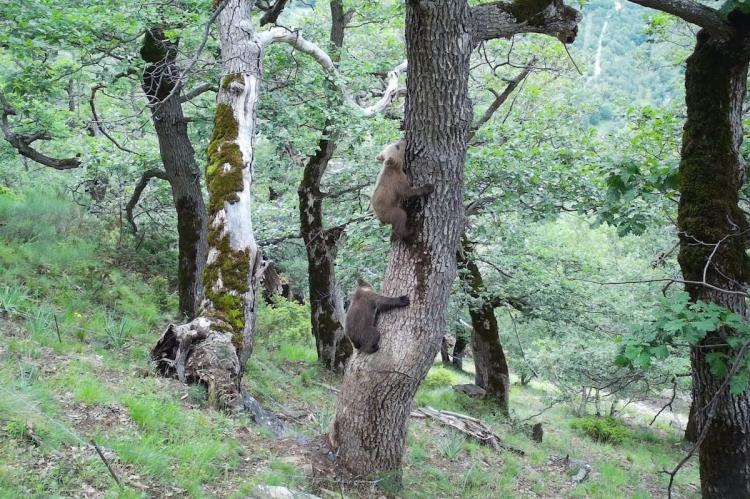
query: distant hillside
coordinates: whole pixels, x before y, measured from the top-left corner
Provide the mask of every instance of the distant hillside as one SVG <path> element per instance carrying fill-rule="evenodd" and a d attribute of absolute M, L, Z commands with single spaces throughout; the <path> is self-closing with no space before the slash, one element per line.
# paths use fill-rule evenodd
<path fill-rule="evenodd" d="M 645 32 L 648 17 L 655 12 L 622 0 L 594 0 L 583 7 L 583 18 L 573 52 L 583 72 L 581 98 L 600 102 L 599 110 L 592 118 L 592 123 L 618 121 L 618 116 L 631 105 L 663 106 L 677 99 L 682 99 L 682 68 L 665 62 L 665 52 L 670 48 L 649 42 Z"/>

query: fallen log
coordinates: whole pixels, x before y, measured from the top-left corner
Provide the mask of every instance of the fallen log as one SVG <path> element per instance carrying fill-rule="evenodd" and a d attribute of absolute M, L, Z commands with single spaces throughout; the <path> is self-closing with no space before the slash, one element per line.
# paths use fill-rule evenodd
<path fill-rule="evenodd" d="M 493 447 L 496 451 L 505 450 L 522 456 L 526 454 L 521 450 L 502 443 L 500 436 L 496 433 L 485 423 L 477 419 L 470 416 L 450 411 L 442 410 L 438 410 L 431 407 L 423 407 L 411 412 L 411 417 L 422 418 L 431 418 L 436 420 L 442 424 L 453 428 L 477 440 L 481 443 Z"/>

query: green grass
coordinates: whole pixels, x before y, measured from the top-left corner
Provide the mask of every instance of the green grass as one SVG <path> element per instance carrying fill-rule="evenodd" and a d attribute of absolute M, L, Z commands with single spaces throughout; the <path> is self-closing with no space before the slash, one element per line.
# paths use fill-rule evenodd
<path fill-rule="evenodd" d="M 339 484 L 307 479 L 299 465 L 285 460 L 289 446 L 247 421 L 246 417 L 220 414 L 205 407 L 206 391 L 202 386 L 186 387 L 174 381 L 143 375 L 149 368 L 149 348 L 173 317 L 177 301 L 171 283 L 159 270 L 164 262 L 149 259 L 154 248 L 116 247 L 117 238 L 111 227 L 86 216 L 75 206 L 53 195 L 29 194 L 19 198 L 0 195 L 0 493 L 0 498 L 82 496 L 84 483 L 103 497 L 181 496 L 196 497 L 246 497 L 256 484 L 281 485 L 315 493 L 317 485 L 337 492 Z M 664 493 L 665 481 L 659 470 L 672 467 L 680 459 L 679 435 L 667 426 L 650 428 L 634 416 L 625 424 L 629 435 L 617 445 L 594 441 L 579 429 L 571 428 L 572 415 L 561 405 L 544 413 L 545 441 L 535 445 L 490 402 L 473 399 L 452 390 L 454 384 L 472 382 L 474 377 L 435 365 L 417 392 L 414 404 L 470 414 L 490 424 L 502 436 L 503 443 L 525 451 L 524 457 L 498 452 L 433 421 L 410 419 L 404 461 L 404 497 L 515 497 L 519 488 L 554 497 L 647 497 L 653 490 Z M 289 438 L 318 436 L 327 431 L 335 410 L 335 393 L 320 384 L 337 387 L 341 378 L 317 366 L 314 342 L 309 330 L 309 307 L 283 301 L 271 306 L 260 304 L 256 347 L 244 377 L 245 386 L 267 408 L 277 413 L 310 415 L 287 425 Z M 517 419 L 538 412 L 548 401 L 547 387 L 536 384 L 511 389 L 511 409 Z M 574 489 L 565 474 L 547 468 L 551 458 L 568 455 L 592 463 L 592 477 Z M 92 437 L 113 459 L 120 476 L 146 485 L 148 494 L 136 487 L 117 488 L 88 442 Z M 696 495 L 686 484 L 697 484 L 697 468 L 692 462 L 678 477 L 677 492 L 685 496 Z M 139 265 L 116 266 L 123 257 Z M 131 271 L 145 261 L 142 274 Z M 55 317 L 63 340 L 57 340 Z M 30 429 L 41 444 L 32 442 Z"/>

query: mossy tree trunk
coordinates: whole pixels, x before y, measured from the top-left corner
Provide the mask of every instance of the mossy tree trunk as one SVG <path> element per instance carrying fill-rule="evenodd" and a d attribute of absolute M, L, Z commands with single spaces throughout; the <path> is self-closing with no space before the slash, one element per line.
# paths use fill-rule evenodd
<path fill-rule="evenodd" d="M 341 370 L 352 353 L 351 343 L 344 334 L 343 323 L 344 314 L 343 305 L 343 296 L 337 286 L 335 271 L 335 264 L 339 241 L 345 230 L 341 227 L 325 228 L 323 210 L 324 195 L 321 191 L 321 181 L 336 148 L 335 127 L 332 119 L 327 119 L 323 131 L 324 136 L 319 140 L 316 154 L 308 159 L 298 190 L 300 218 L 300 231 L 305 243 L 308 263 L 308 273 L 312 331 L 316 341 L 318 360 L 328 368 L 334 370 Z M 332 0 L 330 4 L 332 19 L 330 39 L 332 47 L 331 59 L 336 64 L 339 60 L 339 54 L 343 44 L 346 17 L 341 0 Z M 330 105 L 336 106 L 336 98 L 330 98 Z"/>
<path fill-rule="evenodd" d="M 745 97 L 750 55 L 750 18 L 743 15 L 729 16 L 736 31 L 732 38 L 717 37 L 705 29 L 699 32 L 694 52 L 687 61 L 686 80 L 687 119 L 684 129 L 680 169 L 680 199 L 678 221 L 680 236 L 679 263 L 686 281 L 707 283 L 728 293 L 699 284 L 686 285 L 692 300 L 718 304 L 746 317 L 746 299 L 740 294 L 748 288 L 750 264 L 746 253 L 749 225 L 743 212 L 738 205 L 740 191 L 746 179 L 746 164 L 739 150 L 743 139 L 742 104 Z M 713 352 L 733 353 L 726 350 L 724 337 L 735 333 L 729 329 L 722 329 L 708 334 L 698 347 L 692 348 L 693 398 L 695 422 L 698 432 L 708 431 L 699 450 L 702 495 L 709 498 L 750 497 L 750 390 L 733 396 L 727 390 L 717 394 L 723 378 L 712 375 L 705 358 Z M 708 406 L 716 395 L 718 399 L 714 417 L 710 420 Z"/>
<path fill-rule="evenodd" d="M 348 364 L 329 434 L 329 442 L 336 449 L 339 463 L 355 475 L 361 477 L 385 473 L 398 481 L 408 421 L 414 394 L 435 358 L 445 331 L 445 313 L 450 289 L 456 274 L 456 254 L 464 225 L 463 188 L 463 167 L 473 110 L 468 95 L 469 60 L 473 49 L 483 40 L 531 30 L 571 39 L 580 18 L 577 12 L 557 2 L 544 2 L 541 13 L 528 18 L 492 4 L 470 8 L 466 0 L 408 0 L 406 4 L 407 90 L 405 123 L 407 172 L 413 185 L 433 184 L 436 190 L 425 200 L 409 208 L 409 220 L 417 229 L 418 236 L 412 245 L 393 240 L 382 291 L 389 296 L 409 295 L 412 305 L 380 315 L 377 326 L 382 336 L 379 352 L 369 355 L 355 353 Z M 547 30 L 544 24 L 554 21 Z"/>
<path fill-rule="evenodd" d="M 149 101 L 153 125 L 157 135 L 163 167 L 171 187 L 178 225 L 178 284 L 179 308 L 182 316 L 191 319 L 196 315 L 202 297 L 203 273 L 207 249 L 206 231 L 207 215 L 201 189 L 200 175 L 195 160 L 195 153 L 188 135 L 187 122 L 184 116 L 179 92 L 174 92 L 175 86 L 179 83 L 180 71 L 176 63 L 177 46 L 164 36 L 163 28 L 154 27 L 146 31 L 141 51 L 141 58 L 149 64 L 144 70 L 142 86 Z"/>
<path fill-rule="evenodd" d="M 496 402 L 504 414 L 508 414 L 510 375 L 506 357 L 500 340 L 498 323 L 495 314 L 495 309 L 500 305 L 500 301 L 489 295 L 484 283 L 483 278 L 474 258 L 474 248 L 468 237 L 464 234 L 462 238 L 461 250 L 458 256 L 458 263 L 461 270 L 460 277 L 466 292 L 472 300 L 469 306 L 469 311 L 472 323 L 472 349 L 475 368 L 475 384 L 485 389 L 488 398 Z"/>
<path fill-rule="evenodd" d="M 252 351 L 256 310 L 256 283 L 260 269 L 260 254 L 254 237 L 251 216 L 251 190 L 254 166 L 254 139 L 256 131 L 256 112 L 261 76 L 263 44 L 258 40 L 250 15 L 252 3 L 246 0 L 229 0 L 225 2 L 214 2 L 214 8 L 222 8 L 216 17 L 221 50 L 222 76 L 218 93 L 213 133 L 209 144 L 206 176 L 209 199 L 208 208 L 208 253 L 204 276 L 204 296 L 199 317 L 186 325 L 168 328 L 151 353 L 164 374 L 174 374 L 186 381 L 200 381 L 207 385 L 212 406 L 234 408 L 239 402 L 240 382 L 245 364 Z"/>

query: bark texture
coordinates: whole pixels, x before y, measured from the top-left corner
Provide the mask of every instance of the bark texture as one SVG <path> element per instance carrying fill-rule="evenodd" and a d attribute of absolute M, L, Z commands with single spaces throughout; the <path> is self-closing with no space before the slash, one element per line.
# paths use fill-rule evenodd
<path fill-rule="evenodd" d="M 499 300 L 495 300 L 489 296 L 480 271 L 474 259 L 474 248 L 465 234 L 462 239 L 462 250 L 459 254 L 458 260 L 461 271 L 460 276 L 466 292 L 472 299 L 469 309 L 473 329 L 472 338 L 472 349 L 475 367 L 475 384 L 486 390 L 486 396 L 496 401 L 503 413 L 508 414 L 510 382 L 510 373 L 502 345 L 500 341 L 498 324 L 494 309 L 499 305 Z"/>
<path fill-rule="evenodd" d="M 408 419 L 414 394 L 436 355 L 446 328 L 444 315 L 450 288 L 456 274 L 456 251 L 464 223 L 462 196 L 464 160 L 472 112 L 467 90 L 469 63 L 472 47 L 470 10 L 466 1 L 441 1 L 429 2 L 408 1 L 406 9 L 406 32 L 408 67 L 405 129 L 407 142 L 406 159 L 410 179 L 413 185 L 435 184 L 435 190 L 427 199 L 410 206 L 410 221 L 417 229 L 416 241 L 409 245 L 393 240 L 382 292 L 388 296 L 409 295 L 411 306 L 381 314 L 377 325 L 382 335 L 379 352 L 371 355 L 355 354 L 349 362 L 329 435 L 331 443 L 338 448 L 339 462 L 352 473 L 361 476 L 400 470 Z"/>
<path fill-rule="evenodd" d="M 213 405 L 225 408 L 236 408 L 240 402 L 240 380 L 253 346 L 256 306 L 256 284 L 262 270 L 260 255 L 254 236 L 251 218 L 251 189 L 254 165 L 254 139 L 256 131 L 256 110 L 259 93 L 263 44 L 257 39 L 250 15 L 252 3 L 246 0 L 229 0 L 221 3 L 215 2 L 214 9 L 221 9 L 216 16 L 221 51 L 222 77 L 218 94 L 213 133 L 209 144 L 206 176 L 209 196 L 208 215 L 208 253 L 204 276 L 204 294 L 200 316 L 186 325 L 168 328 L 152 351 L 152 357 L 163 373 L 207 384 Z"/>
<path fill-rule="evenodd" d="M 146 32 L 141 52 L 142 59 L 149 64 L 144 71 L 142 86 L 149 101 L 152 120 L 157 135 L 162 163 L 171 187 L 178 225 L 178 287 L 180 313 L 189 319 L 195 318 L 202 296 L 203 271 L 207 252 L 207 239 L 206 232 L 207 216 L 200 183 L 200 175 L 195 160 L 195 153 L 188 135 L 187 125 L 178 93 L 172 93 L 180 78 L 180 71 L 175 62 L 178 47 L 165 37 L 162 28 L 154 27 Z"/>
<path fill-rule="evenodd" d="M 322 180 L 336 147 L 334 125 L 329 118 L 324 125 L 324 136 L 319 141 L 316 154 L 308 159 L 298 191 L 300 216 L 300 232 L 305 243 L 308 263 L 308 273 L 312 331 L 316 341 L 316 347 L 319 361 L 331 370 L 342 370 L 352 351 L 351 342 L 345 337 L 343 325 L 344 317 L 343 297 L 337 285 L 335 273 L 335 261 L 337 254 L 339 241 L 344 231 L 343 227 L 324 228 L 323 204 L 324 196 L 320 189 Z M 346 16 L 341 0 L 334 0 L 330 2 L 332 18 L 330 38 L 332 47 L 331 59 L 337 64 L 345 33 Z M 329 105 L 337 105 L 334 101 Z"/>
<path fill-rule="evenodd" d="M 435 190 L 426 200 L 418 200 L 408 206 L 409 221 L 416 229 L 417 237 L 412 245 L 393 240 L 382 291 L 388 296 L 409 295 L 411 306 L 380 315 L 377 326 L 382 336 L 379 352 L 371 355 L 355 354 L 348 365 L 337 404 L 336 414 L 329 430 L 329 441 L 337 450 L 340 464 L 354 474 L 361 476 L 393 471 L 398 478 L 403 453 L 408 419 L 414 395 L 436 355 L 445 331 L 445 312 L 451 285 L 456 275 L 456 251 L 464 228 L 463 169 L 473 110 L 467 92 L 470 56 L 474 47 L 483 39 L 506 35 L 511 28 L 517 32 L 532 31 L 560 35 L 560 27 L 555 23 L 547 29 L 521 16 L 497 18 L 496 32 L 485 31 L 486 19 L 471 9 L 466 0 L 409 1 L 406 5 L 407 89 L 405 116 L 407 173 L 413 186 L 433 183 Z M 580 17 L 576 11 L 574 18 L 575 25 Z"/>
<path fill-rule="evenodd" d="M 748 19 L 744 16 L 730 16 L 737 31 L 733 37 L 724 40 L 705 29 L 698 33 L 696 48 L 687 61 L 686 78 L 687 119 L 684 130 L 680 174 L 681 198 L 679 208 L 680 248 L 679 261 L 685 280 L 703 282 L 727 290 L 744 292 L 748 287 L 748 258 L 747 253 L 748 223 L 738 204 L 740 190 L 745 181 L 746 167 L 739 150 L 743 139 L 742 118 L 742 103 L 745 96 L 750 54 L 748 50 Z M 734 334 L 731 330 L 723 329 L 708 334 L 699 347 L 691 350 L 694 415 L 699 433 L 708 425 L 707 435 L 699 451 L 702 495 L 708 498 L 750 497 L 750 393 L 746 390 L 735 397 L 725 390 L 719 394 L 714 418 L 710 420 L 708 407 L 724 380 L 711 374 L 705 356 L 714 351 L 723 351 L 724 337 Z M 744 297 L 715 290 L 702 285 L 686 285 L 692 300 L 718 304 L 746 317 L 746 306 Z"/>

